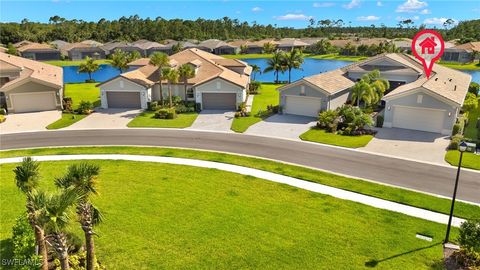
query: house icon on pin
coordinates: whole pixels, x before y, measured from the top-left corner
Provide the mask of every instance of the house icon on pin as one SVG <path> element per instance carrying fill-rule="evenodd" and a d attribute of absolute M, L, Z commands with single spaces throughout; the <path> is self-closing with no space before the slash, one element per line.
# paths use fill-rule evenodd
<path fill-rule="evenodd" d="M 426 54 L 424 53 L 430 54 L 434 54 L 434 49 L 436 45 L 437 47 L 437 43 L 435 43 L 434 37 L 428 37 L 425 39 L 419 44 L 422 49 L 422 54 Z M 425 52 L 426 51 L 428 52 Z"/>

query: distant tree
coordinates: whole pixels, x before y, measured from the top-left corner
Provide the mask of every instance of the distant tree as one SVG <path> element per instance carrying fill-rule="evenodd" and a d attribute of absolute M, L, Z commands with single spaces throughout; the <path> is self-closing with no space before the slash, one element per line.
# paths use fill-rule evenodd
<path fill-rule="evenodd" d="M 450 18 L 446 20 L 443 24 L 443 25 L 446 30 L 451 27 L 451 26 L 455 24 L 455 21 L 452 19 Z"/>
<path fill-rule="evenodd" d="M 276 50 L 276 45 L 271 42 L 268 42 L 263 44 L 263 53 L 269 54 L 272 53 Z"/>
<path fill-rule="evenodd" d="M 283 55 L 284 61 L 284 65 L 288 71 L 288 82 L 291 83 L 291 70 L 294 69 L 300 69 L 304 61 L 304 57 L 301 51 L 297 49 L 295 49 Z"/>
<path fill-rule="evenodd" d="M 273 71 L 274 73 L 275 78 L 275 82 L 278 83 L 279 79 L 278 81 L 279 72 L 281 72 L 285 71 L 284 58 L 284 54 L 282 51 L 278 51 L 273 54 L 272 58 L 268 59 L 267 62 L 267 66 L 264 70 L 263 72 L 266 73 Z"/>
<path fill-rule="evenodd" d="M 87 56 L 85 59 L 85 62 L 81 63 L 79 66 L 78 72 L 83 73 L 88 73 L 90 82 L 93 81 L 92 78 L 92 73 L 96 72 L 99 68 L 99 64 L 95 63 L 94 59 L 91 58 Z"/>
<path fill-rule="evenodd" d="M 183 50 L 183 46 L 181 42 L 179 42 L 175 44 L 172 47 L 172 51 L 174 54 L 179 52 Z"/>
<path fill-rule="evenodd" d="M 248 46 L 244 44 L 240 45 L 240 53 L 242 54 L 246 54 L 248 51 Z"/>
<path fill-rule="evenodd" d="M 12 43 L 8 43 L 6 53 L 12 55 L 18 55 L 18 51 L 17 50 L 13 45 Z"/>
<path fill-rule="evenodd" d="M 480 90 L 480 86 L 479 84 L 475 82 L 471 82 L 468 89 L 468 92 L 473 94 L 477 96 L 478 96 Z"/>
<path fill-rule="evenodd" d="M 188 99 L 187 94 L 188 79 L 194 78 L 195 74 L 195 71 L 191 65 L 187 64 L 184 64 L 180 66 L 178 70 L 180 79 L 183 82 L 184 86 L 184 97 L 185 101 Z"/>
<path fill-rule="evenodd" d="M 127 62 L 129 63 L 133 61 L 141 58 L 142 56 L 139 51 L 133 50 L 135 51 L 133 51 L 129 53 L 128 52 L 127 58 Z"/>
<path fill-rule="evenodd" d="M 255 64 L 250 65 L 252 68 L 252 79 L 254 82 L 256 78 L 256 74 L 259 73 L 261 74 L 261 70 L 259 66 Z"/>
<path fill-rule="evenodd" d="M 170 66 L 169 59 L 167 55 L 163 53 L 159 52 L 154 52 L 150 57 L 150 63 L 158 68 L 158 73 L 159 81 L 158 81 L 160 89 L 160 99 L 162 106 L 164 102 L 163 93 L 163 87 L 162 80 L 164 77 L 162 73 L 163 73 L 163 69 Z"/>
<path fill-rule="evenodd" d="M 465 99 L 462 107 L 464 111 L 472 112 L 478 109 L 478 100 L 476 95 L 472 93 L 468 92 Z"/>
<path fill-rule="evenodd" d="M 128 65 L 129 61 L 128 62 L 127 54 L 119 49 L 116 49 L 112 55 L 111 54 L 111 58 L 112 60 L 111 65 L 116 68 L 122 73 L 126 70 L 128 69 Z"/>

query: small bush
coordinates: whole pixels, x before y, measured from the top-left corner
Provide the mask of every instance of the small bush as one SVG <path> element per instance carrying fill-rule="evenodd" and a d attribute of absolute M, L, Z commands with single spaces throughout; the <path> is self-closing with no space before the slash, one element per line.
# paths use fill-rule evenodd
<path fill-rule="evenodd" d="M 159 109 L 159 106 L 157 101 L 151 101 L 153 102 L 148 102 L 147 105 L 147 109 L 150 111 L 155 111 Z"/>
<path fill-rule="evenodd" d="M 7 113 L 6 109 L 4 108 L 0 108 L 0 115 L 6 115 Z"/>
<path fill-rule="evenodd" d="M 193 101 L 187 101 L 186 103 L 185 101 L 185 106 L 187 106 L 189 108 L 194 108 L 195 110 L 195 102 Z"/>
<path fill-rule="evenodd" d="M 457 150 L 458 148 L 458 146 L 463 139 L 463 136 L 459 134 L 452 136 L 451 141 L 449 145 L 448 149 L 453 150 Z"/>
<path fill-rule="evenodd" d="M 177 105 L 183 103 L 183 99 L 179 96 L 172 96 L 172 101 L 173 105 Z"/>
<path fill-rule="evenodd" d="M 454 136 L 460 133 L 461 135 L 462 128 L 460 124 L 461 123 L 458 123 L 454 124 L 452 131 L 452 136 Z"/>
<path fill-rule="evenodd" d="M 83 114 L 90 114 L 93 110 L 93 104 L 91 102 L 87 101 L 81 101 L 78 109 L 78 113 Z"/>
<path fill-rule="evenodd" d="M 202 111 L 201 110 L 201 103 L 195 103 L 195 110 L 198 112 Z"/>
<path fill-rule="evenodd" d="M 0 115 L 0 123 L 2 123 L 6 121 L 6 117 L 4 115 Z"/>
<path fill-rule="evenodd" d="M 280 109 L 280 106 L 279 105 L 273 106 L 275 105 L 268 105 L 267 108 L 267 110 L 271 113 L 275 114 L 279 113 Z"/>
<path fill-rule="evenodd" d="M 154 118 L 161 119 L 175 119 L 177 116 L 174 108 L 170 109 L 161 109 L 157 111 L 154 115 Z"/>
<path fill-rule="evenodd" d="M 63 109 L 65 112 L 72 113 L 73 111 L 72 105 L 73 103 L 72 98 L 68 97 L 64 97 L 63 100 Z"/>
<path fill-rule="evenodd" d="M 23 213 L 22 215 L 17 218 L 15 223 L 12 229 L 13 253 L 13 258 L 17 259 L 21 261 L 32 261 L 36 262 L 41 263 L 41 256 L 35 255 L 35 250 L 36 244 L 34 232 L 30 224 L 29 223 L 27 213 Z M 36 268 L 34 263 L 30 265 L 18 265 L 13 269 L 41 269 L 39 264 Z"/>
<path fill-rule="evenodd" d="M 468 89 L 468 92 L 473 94 L 477 96 L 480 90 L 480 86 L 479 84 L 475 82 L 471 82 Z"/>
<path fill-rule="evenodd" d="M 258 94 L 259 94 L 259 90 L 261 86 L 261 83 L 257 81 L 251 81 L 249 87 L 249 91 L 248 93 L 253 95 Z"/>
<path fill-rule="evenodd" d="M 471 112 L 477 110 L 478 106 L 478 100 L 476 95 L 472 93 L 467 93 L 466 97 L 464 101 L 463 108 L 462 106 L 463 111 L 466 111 Z"/>
<path fill-rule="evenodd" d="M 183 113 L 189 112 L 189 109 L 191 109 L 182 104 L 179 104 L 175 106 L 175 109 L 176 113 L 180 114 Z"/>
<path fill-rule="evenodd" d="M 376 120 L 376 127 L 381 128 L 383 127 L 384 119 L 385 118 L 381 115 L 377 115 Z"/>
<path fill-rule="evenodd" d="M 459 236 L 458 240 L 461 248 L 461 250 L 455 253 L 454 256 L 458 264 L 469 269 L 480 269 L 480 220 L 471 220 L 465 222 L 461 224 L 460 229 Z"/>

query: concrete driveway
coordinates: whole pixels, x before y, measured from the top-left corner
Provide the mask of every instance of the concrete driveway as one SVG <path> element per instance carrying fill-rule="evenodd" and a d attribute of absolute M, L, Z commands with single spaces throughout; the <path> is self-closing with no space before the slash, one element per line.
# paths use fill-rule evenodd
<path fill-rule="evenodd" d="M 46 126 L 56 121 L 61 118 L 62 111 L 45 111 L 41 112 L 22 113 L 14 114 L 10 114 L 6 116 L 6 121 L 0 124 L 0 133 L 3 134 L 21 132 L 33 131 L 46 130 Z"/>
<path fill-rule="evenodd" d="M 83 119 L 68 127 L 63 128 L 67 130 L 90 129 L 111 129 L 126 128 L 128 123 L 139 114 L 143 111 L 140 109 L 99 109 L 97 108 L 95 112 Z"/>
<path fill-rule="evenodd" d="M 269 136 L 300 140 L 299 136 L 310 129 L 310 128 L 316 124 L 316 118 L 303 116 L 291 115 L 283 115 L 277 114 L 268 118 L 263 121 L 257 123 L 248 128 L 245 134 L 256 135 Z"/>
<path fill-rule="evenodd" d="M 206 130 L 215 131 L 234 132 L 230 130 L 233 121 L 235 112 L 231 111 L 217 110 L 202 110 L 192 125 L 187 129 Z"/>
<path fill-rule="evenodd" d="M 395 128 L 379 128 L 377 134 L 370 142 L 367 146 L 358 149 L 370 152 L 384 154 L 392 156 L 442 164 L 447 164 L 444 159 L 445 153 L 449 143 L 449 139 L 448 136 L 435 133 Z"/>

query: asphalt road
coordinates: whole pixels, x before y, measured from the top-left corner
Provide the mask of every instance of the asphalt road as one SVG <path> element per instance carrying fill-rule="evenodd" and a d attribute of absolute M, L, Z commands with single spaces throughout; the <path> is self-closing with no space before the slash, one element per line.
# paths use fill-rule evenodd
<path fill-rule="evenodd" d="M 446 167 L 387 157 L 344 149 L 287 140 L 236 134 L 217 133 L 185 130 L 125 129 L 107 129 L 103 130 L 50 131 L 1 135 L 0 140 L 0 150 L 20 148 L 55 146 L 108 145 L 130 145 L 179 147 L 231 152 L 274 159 L 317 168 L 394 185 L 446 196 L 452 196 L 456 169 L 452 167 Z M 473 202 L 480 203 L 480 173 L 465 170 L 461 172 L 460 183 L 457 198 Z"/>

